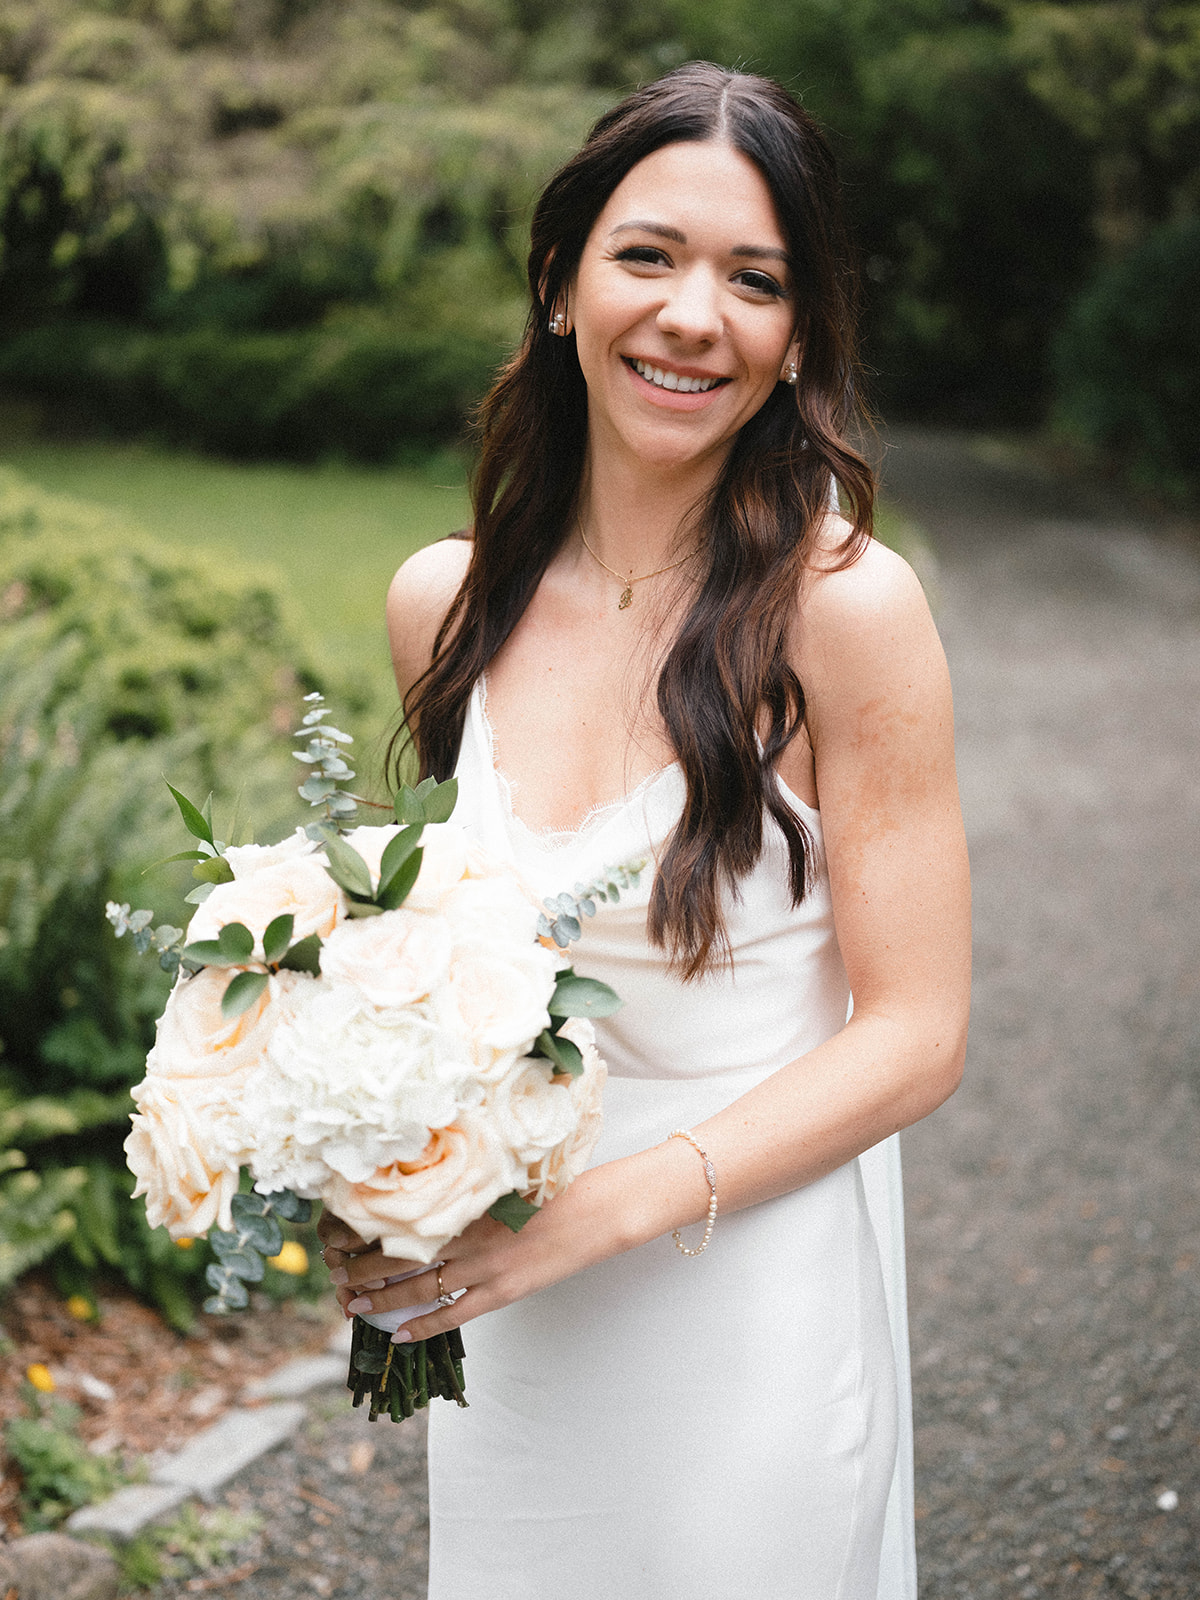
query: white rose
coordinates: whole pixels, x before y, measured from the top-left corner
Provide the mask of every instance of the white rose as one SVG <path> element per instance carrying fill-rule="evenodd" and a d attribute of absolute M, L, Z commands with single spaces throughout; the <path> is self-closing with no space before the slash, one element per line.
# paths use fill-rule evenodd
<path fill-rule="evenodd" d="M 470 849 L 469 840 L 464 828 L 453 823 L 426 824 L 421 835 L 422 862 L 415 884 L 403 904 L 411 910 L 437 911 L 444 896 L 465 876 Z"/>
<path fill-rule="evenodd" d="M 323 945 L 321 957 L 322 975 L 332 981 L 353 984 L 379 1007 L 402 1007 L 425 997 L 448 980 L 451 946 L 449 929 L 442 918 L 413 912 L 404 907 L 375 917 L 343 922 Z"/>
<path fill-rule="evenodd" d="M 556 958 L 536 944 L 529 944 L 507 959 L 471 950 L 449 963 L 449 983 L 435 996 L 440 1020 L 464 1038 L 484 1081 L 493 1081 L 508 1071 L 517 1058 L 526 1055 L 537 1036 L 551 1021 L 546 1007 L 553 992 L 558 964 Z"/>
<path fill-rule="evenodd" d="M 215 939 L 224 925 L 237 922 L 247 926 L 255 936 L 257 956 L 262 960 L 262 935 L 269 923 L 286 912 L 294 916 L 293 943 L 314 933 L 325 939 L 345 914 L 347 899 L 317 859 L 297 855 L 262 868 L 251 875 L 215 887 L 211 895 L 198 907 L 187 932 L 189 943 Z"/>
<path fill-rule="evenodd" d="M 533 1202 L 540 1205 L 561 1191 L 586 1168 L 599 1135 L 602 1122 L 602 1095 L 607 1076 L 607 1069 L 595 1046 L 593 1025 L 586 1019 L 571 1019 L 559 1029 L 559 1034 L 575 1043 L 583 1055 L 584 1071 L 571 1080 L 569 1090 L 574 1120 L 572 1132 L 553 1150 L 529 1169 L 526 1193 Z"/>
<path fill-rule="evenodd" d="M 515 877 L 506 872 L 482 878 L 468 878 L 455 884 L 442 899 L 439 908 L 449 923 L 457 949 L 477 948 L 486 952 L 526 947 L 541 949 L 537 944 L 538 907 Z M 556 952 L 542 951 L 553 960 L 556 969 L 567 963 Z"/>
<path fill-rule="evenodd" d="M 305 976 L 297 973 L 282 973 L 245 1012 L 230 1020 L 221 1012 L 221 1000 L 235 973 L 227 969 L 204 968 L 190 977 L 181 977 L 170 994 L 164 1013 L 157 1023 L 156 1041 L 147 1058 L 147 1072 L 166 1079 L 219 1080 L 246 1073 L 263 1061 L 268 1040 L 280 1012 L 270 1003 Z"/>
<path fill-rule="evenodd" d="M 577 1116 L 568 1085 L 564 1080 L 553 1081 L 551 1067 L 543 1061 L 523 1059 L 515 1064 L 500 1081 L 488 1089 L 485 1104 L 499 1135 L 521 1162 L 527 1165 L 540 1161 L 575 1131 Z"/>
<path fill-rule="evenodd" d="M 333 1174 L 355 1182 L 399 1160 L 419 1160 L 432 1129 L 451 1123 L 463 1107 L 478 1104 L 483 1095 L 461 1041 L 441 1028 L 417 1006 L 380 1009 L 356 987 L 322 976 L 297 991 L 294 1012 L 272 1032 L 265 1065 L 250 1076 L 243 1097 L 244 1114 L 255 1130 L 256 1144 L 251 1167 L 261 1190 L 287 1187 L 315 1199 Z"/>
<path fill-rule="evenodd" d="M 171 1092 L 171 1088 L 148 1080 L 134 1091 L 139 1110 L 131 1118 L 133 1126 L 124 1146 L 129 1166 L 137 1181 L 133 1196 L 145 1196 L 147 1219 L 151 1227 L 165 1226 L 173 1239 L 205 1235 L 214 1224 L 228 1231 L 232 1226 L 230 1202 L 238 1191 L 239 1159 L 222 1136 L 218 1121 Z"/>
<path fill-rule="evenodd" d="M 426 1263 L 436 1260 L 444 1246 L 484 1213 L 495 1200 L 524 1183 L 525 1169 L 503 1145 L 486 1114 L 464 1113 L 455 1123 L 432 1132 L 424 1152 L 415 1160 L 379 1169 L 368 1180 L 353 1184 L 335 1178 L 321 1194 L 326 1206 L 368 1241 L 380 1240 L 384 1253 L 395 1258 Z"/>
<path fill-rule="evenodd" d="M 268 867 L 274 866 L 284 861 L 314 854 L 315 845 L 308 837 L 303 827 L 298 827 L 293 834 L 274 845 L 267 846 L 254 844 L 226 848 L 224 855 L 236 879 L 246 878 Z"/>

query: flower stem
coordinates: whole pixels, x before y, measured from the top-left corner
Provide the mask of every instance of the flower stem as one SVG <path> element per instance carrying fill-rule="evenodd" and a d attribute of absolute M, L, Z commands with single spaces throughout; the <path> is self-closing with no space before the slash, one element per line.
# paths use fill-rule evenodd
<path fill-rule="evenodd" d="M 347 1384 L 356 1407 L 369 1399 L 369 1419 L 373 1421 L 385 1411 L 397 1422 L 426 1407 L 435 1396 L 466 1406 L 462 1365 L 463 1345 L 458 1329 L 412 1345 L 393 1345 L 389 1334 L 356 1317 L 352 1326 L 352 1344 Z"/>

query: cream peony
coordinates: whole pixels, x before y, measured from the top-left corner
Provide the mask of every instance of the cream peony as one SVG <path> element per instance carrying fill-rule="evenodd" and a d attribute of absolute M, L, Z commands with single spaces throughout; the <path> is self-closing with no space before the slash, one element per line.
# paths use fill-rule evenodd
<path fill-rule="evenodd" d="M 172 1093 L 172 1087 L 149 1078 L 133 1092 L 138 1106 L 124 1147 L 129 1167 L 137 1180 L 132 1196 L 145 1196 L 147 1219 L 152 1228 L 164 1226 L 172 1238 L 202 1236 L 215 1224 L 226 1231 L 232 1227 L 230 1204 L 238 1190 L 240 1166 L 244 1153 L 221 1137 L 221 1120 L 194 1107 L 187 1100 Z"/>
<path fill-rule="evenodd" d="M 368 867 L 373 888 L 378 888 L 383 853 L 391 839 L 401 831 L 400 824 L 388 824 L 383 826 L 365 825 L 349 831 L 344 837 L 344 842 L 356 851 Z"/>
<path fill-rule="evenodd" d="M 236 922 L 246 925 L 255 936 L 257 957 L 262 960 L 262 934 L 270 922 L 286 912 L 294 916 L 293 942 L 315 933 L 325 939 L 345 914 L 347 900 L 319 859 L 311 856 L 294 856 L 275 862 L 234 881 L 217 885 L 210 896 L 199 906 L 188 929 L 188 943 L 215 939 L 223 926 Z"/>
<path fill-rule="evenodd" d="M 250 1169 L 263 1192 L 286 1188 L 316 1199 L 333 1175 L 354 1183 L 398 1161 L 419 1159 L 433 1130 L 451 1123 L 463 1107 L 477 1105 L 483 1096 L 462 1043 L 416 1006 L 377 1008 L 358 987 L 323 976 L 298 988 L 294 1010 L 272 1033 L 264 1066 L 252 1075 L 244 1092 L 244 1113 L 255 1129 L 256 1146 Z"/>
<path fill-rule="evenodd" d="M 570 1081 L 569 1095 L 572 1103 L 573 1128 L 563 1141 L 540 1161 L 530 1166 L 525 1194 L 538 1206 L 559 1193 L 586 1168 L 601 1131 L 603 1091 L 607 1076 L 607 1069 L 596 1048 L 593 1024 L 588 1019 L 569 1019 L 558 1032 L 577 1045 L 583 1055 L 584 1071 Z"/>
<path fill-rule="evenodd" d="M 553 1079 L 551 1066 L 539 1060 L 524 1059 L 517 1062 L 500 1081 L 488 1088 L 485 1106 L 501 1140 L 510 1147 L 521 1162 L 527 1165 L 540 1161 L 572 1134 L 577 1115 L 568 1084 Z"/>
<path fill-rule="evenodd" d="M 496 1199 L 525 1183 L 525 1167 L 500 1140 L 490 1119 L 482 1113 L 464 1113 L 451 1125 L 433 1131 L 423 1152 L 414 1160 L 380 1168 L 367 1180 L 355 1183 L 334 1179 L 321 1196 L 330 1210 L 369 1241 L 379 1240 L 386 1255 L 425 1264 L 435 1260 L 445 1245 L 485 1212 Z"/>
<path fill-rule="evenodd" d="M 401 1007 L 423 999 L 446 983 L 449 975 L 451 947 L 450 932 L 443 919 L 410 911 L 403 907 L 385 915 L 340 923 L 324 945 L 321 954 L 322 974 L 329 980 L 354 985 L 377 1007 Z"/>
<path fill-rule="evenodd" d="M 501 950 L 506 957 L 536 944 L 539 907 L 514 878 L 506 875 L 462 879 L 441 898 L 439 909 L 450 925 L 457 950 L 475 949 L 491 954 Z M 557 952 L 542 951 L 554 961 L 555 970 L 567 964 L 566 958 Z"/>

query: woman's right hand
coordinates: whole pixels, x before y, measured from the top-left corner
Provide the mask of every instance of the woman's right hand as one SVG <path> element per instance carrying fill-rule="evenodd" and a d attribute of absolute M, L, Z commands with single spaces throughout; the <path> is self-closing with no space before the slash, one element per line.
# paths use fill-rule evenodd
<path fill-rule="evenodd" d="M 324 1209 L 317 1223 L 317 1234 L 323 1245 L 322 1256 L 329 1271 L 345 1270 L 349 1262 L 372 1251 L 378 1251 L 379 1245 L 369 1245 L 347 1224 L 330 1211 Z M 334 1284 L 334 1292 L 344 1313 L 348 1304 L 361 1290 Z"/>

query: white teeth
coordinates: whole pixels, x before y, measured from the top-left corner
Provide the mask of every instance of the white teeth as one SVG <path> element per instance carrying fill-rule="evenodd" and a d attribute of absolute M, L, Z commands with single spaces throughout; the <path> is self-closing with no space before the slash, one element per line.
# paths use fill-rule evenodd
<path fill-rule="evenodd" d="M 633 364 L 639 375 L 658 386 L 669 390 L 683 393 L 706 392 L 719 381 L 713 377 L 704 379 L 685 376 L 653 366 L 640 359 L 635 359 Z"/>

